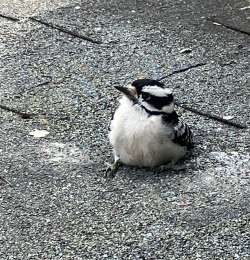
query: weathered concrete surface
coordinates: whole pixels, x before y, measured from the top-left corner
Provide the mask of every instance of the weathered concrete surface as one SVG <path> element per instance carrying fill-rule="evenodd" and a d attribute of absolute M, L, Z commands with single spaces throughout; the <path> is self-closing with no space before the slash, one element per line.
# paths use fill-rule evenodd
<path fill-rule="evenodd" d="M 108 124 L 111 112 L 116 108 L 118 95 L 111 86 L 114 82 L 126 83 L 140 76 L 159 78 L 175 69 L 205 61 L 205 66 L 165 79 L 166 85 L 175 89 L 176 96 L 181 100 L 219 115 L 231 115 L 236 121 L 249 123 L 249 100 L 250 96 L 249 77 L 250 36 L 207 21 L 206 17 L 215 17 L 247 32 L 249 21 L 249 9 L 244 9 L 250 2 L 243 1 L 207 1 L 139 1 L 53 1 L 53 5 L 46 1 L 17 1 L 12 4 L 8 1 L 1 1 L 0 10 L 6 15 L 20 17 L 20 22 L 12 22 L 0 17 L 1 36 L 0 49 L 1 60 L 0 73 L 0 104 L 39 115 L 30 120 L 24 120 L 12 113 L 1 110 L 0 147 L 1 155 L 0 194 L 0 259 L 249 259 L 250 214 L 249 209 L 249 130 L 239 130 L 186 112 L 182 115 L 194 129 L 196 146 L 193 156 L 185 161 L 187 170 L 180 172 L 140 169 L 123 167 L 112 181 L 102 178 L 105 161 L 111 161 L 111 150 L 107 140 Z M 102 42 L 98 45 L 49 28 L 27 18 L 34 14 L 38 19 L 59 25 Z M 28 134 L 35 129 L 46 130 L 50 132 L 45 138 L 35 138 Z M 185 48 L 192 49 L 191 53 L 180 53 Z"/>

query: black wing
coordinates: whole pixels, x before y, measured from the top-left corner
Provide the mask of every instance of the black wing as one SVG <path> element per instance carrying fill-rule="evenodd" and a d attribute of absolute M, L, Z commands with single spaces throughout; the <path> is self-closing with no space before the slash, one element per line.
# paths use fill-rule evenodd
<path fill-rule="evenodd" d="M 188 150 L 189 149 L 193 147 L 193 136 L 192 132 L 187 124 L 184 123 L 180 121 L 179 122 L 174 128 L 174 132 L 175 138 L 174 136 L 173 142 L 178 144 L 182 146 L 187 146 Z"/>
<path fill-rule="evenodd" d="M 173 112 L 173 113 L 166 115 L 162 116 L 162 117 L 164 124 L 169 125 L 167 126 L 172 126 L 174 130 L 173 137 L 172 141 L 177 144 L 181 145 L 182 146 L 187 146 L 188 150 L 189 149 L 193 147 L 193 135 L 188 125 L 179 120 L 178 116 L 176 112 Z"/>

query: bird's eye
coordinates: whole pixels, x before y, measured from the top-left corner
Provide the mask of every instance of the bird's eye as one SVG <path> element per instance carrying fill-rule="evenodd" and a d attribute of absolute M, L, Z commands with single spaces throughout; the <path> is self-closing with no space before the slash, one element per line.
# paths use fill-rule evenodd
<path fill-rule="evenodd" d="M 142 99 L 144 99 L 146 101 L 150 100 L 151 98 L 150 94 L 146 93 L 143 92 L 142 95 Z"/>

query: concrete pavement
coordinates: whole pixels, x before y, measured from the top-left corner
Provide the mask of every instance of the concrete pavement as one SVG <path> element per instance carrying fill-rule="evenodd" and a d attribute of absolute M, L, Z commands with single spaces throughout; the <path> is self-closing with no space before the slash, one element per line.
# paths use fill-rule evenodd
<path fill-rule="evenodd" d="M 180 172 L 143 169 L 123 167 L 114 179 L 108 181 L 102 177 L 106 161 L 112 161 L 112 152 L 107 140 L 108 126 L 111 114 L 116 107 L 119 94 L 111 87 L 114 82 L 125 84 L 141 76 L 159 78 L 177 69 L 199 63 L 206 65 L 170 77 L 165 80 L 166 86 L 173 88 L 178 99 L 188 104 L 221 116 L 229 116 L 238 122 L 249 124 L 249 59 L 250 53 L 249 18 L 250 14 L 249 1 L 192 1 L 117 1 L 77 1 L 39 1 L 1 1 L 0 14 L 17 19 L 17 21 L 0 17 L 1 32 L 0 37 L 0 104 L 19 111 L 32 114 L 31 119 L 23 119 L 16 113 L 0 109 L 0 169 L 0 259 L 249 259 L 250 214 L 249 209 L 249 129 L 241 130 L 196 115 L 189 112 L 179 111 L 184 119 L 192 126 L 195 136 L 196 147 L 192 156 L 185 161 L 186 170 Z M 35 130 L 47 130 L 48 136 L 37 138 L 30 134 Z"/>

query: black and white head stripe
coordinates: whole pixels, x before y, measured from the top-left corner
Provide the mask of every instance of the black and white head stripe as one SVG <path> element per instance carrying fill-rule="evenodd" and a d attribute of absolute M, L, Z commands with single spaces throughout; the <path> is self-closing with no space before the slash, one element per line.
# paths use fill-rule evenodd
<path fill-rule="evenodd" d="M 174 97 L 173 99 L 172 91 L 169 89 L 160 88 L 156 86 L 146 86 L 142 89 L 141 94 L 141 99 L 154 107 L 159 110 L 161 110 L 164 106 L 168 106 L 169 104 L 173 103 Z"/>
<path fill-rule="evenodd" d="M 143 104 L 147 103 L 148 105 L 152 107 L 151 110 L 153 109 L 162 110 L 162 108 L 168 106 L 172 104 L 174 99 L 172 94 L 172 90 L 168 89 L 169 88 L 164 88 L 164 84 L 158 81 L 149 79 L 141 79 L 134 81 L 131 85 L 135 87 L 139 100 Z"/>
<path fill-rule="evenodd" d="M 151 86 L 150 86 L 147 85 L 142 88 L 141 92 L 148 93 L 154 96 L 161 97 L 168 96 L 166 95 L 172 94 L 172 90 L 167 88 L 162 88 L 158 86 L 155 85 Z"/>
<path fill-rule="evenodd" d="M 142 90 L 145 86 L 157 86 L 161 88 L 164 88 L 164 84 L 163 83 L 156 80 L 148 79 L 139 79 L 134 81 L 133 81 L 131 85 L 136 88 L 138 94 L 140 94 Z"/>

